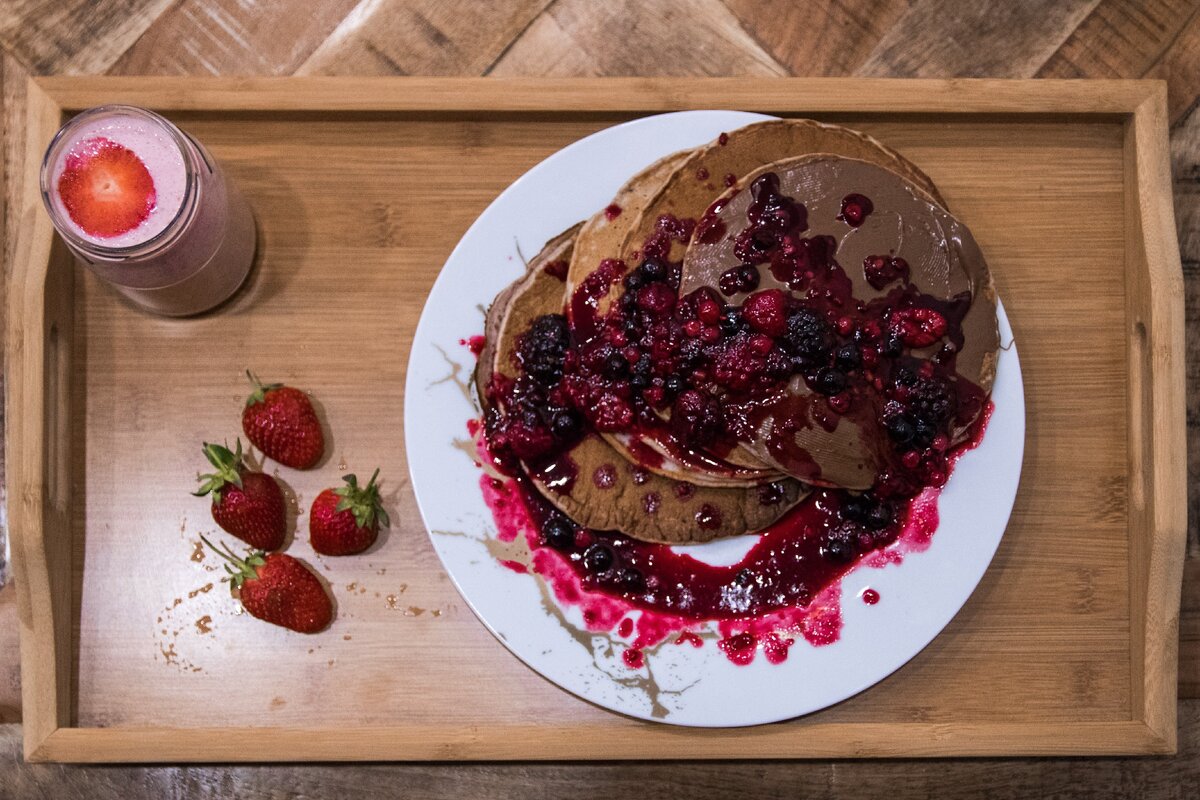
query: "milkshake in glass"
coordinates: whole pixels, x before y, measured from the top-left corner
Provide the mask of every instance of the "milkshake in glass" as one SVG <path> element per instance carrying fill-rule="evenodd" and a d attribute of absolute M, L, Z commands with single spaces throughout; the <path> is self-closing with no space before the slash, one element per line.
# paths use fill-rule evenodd
<path fill-rule="evenodd" d="M 54 225 L 76 257 L 132 301 L 154 313 L 183 317 L 207 310 L 229 298 L 245 280 L 254 257 L 256 237 L 253 215 L 244 198 L 201 145 L 166 119 L 145 109 L 111 104 L 85 111 L 70 120 L 51 141 L 41 167 L 41 193 Z"/>

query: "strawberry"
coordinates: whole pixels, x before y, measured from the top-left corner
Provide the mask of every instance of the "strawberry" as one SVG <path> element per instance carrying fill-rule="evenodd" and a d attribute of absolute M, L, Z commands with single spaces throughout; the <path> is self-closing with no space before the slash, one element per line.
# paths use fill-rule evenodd
<path fill-rule="evenodd" d="M 254 388 L 247 401 L 242 418 L 243 429 L 249 440 L 267 456 L 284 465 L 298 469 L 311 469 L 321 458 L 324 451 L 324 439 L 321 426 L 309 398 L 300 390 L 280 384 L 263 385 L 253 374 L 246 371 Z"/>
<path fill-rule="evenodd" d="M 257 548 L 269 551 L 282 547 L 286 533 L 285 501 L 281 488 L 272 476 L 251 470 L 243 463 L 241 443 L 238 439 L 236 453 L 221 445 L 204 443 L 203 453 L 216 469 L 216 473 L 201 476 L 204 481 L 195 496 L 212 495 L 211 512 L 214 520 L 221 528 Z"/>
<path fill-rule="evenodd" d="M 379 472 L 378 468 L 366 487 L 359 488 L 355 474 L 344 475 L 345 486 L 323 490 L 314 500 L 310 514 L 310 542 L 316 552 L 331 556 L 350 555 L 364 551 L 376 541 L 381 522 L 384 526 L 389 525 L 389 518 L 382 506 L 376 481 Z"/>
<path fill-rule="evenodd" d="M 114 237 L 134 229 L 146 219 L 154 208 L 157 197 L 153 180 L 145 165 L 133 151 L 105 137 L 94 137 L 76 145 L 67 157 L 64 169 L 58 180 L 58 194 L 71 219 L 90 235 L 103 238 Z"/>
<path fill-rule="evenodd" d="M 229 563 L 224 567 L 230 576 L 231 592 L 236 590 L 245 610 L 258 619 L 302 633 L 316 633 L 327 627 L 333 619 L 333 604 L 323 584 L 316 574 L 301 561 L 282 553 L 267 554 L 260 551 L 250 551 L 244 559 L 239 559 L 227 546 L 223 552 L 202 536 L 205 543 Z"/>

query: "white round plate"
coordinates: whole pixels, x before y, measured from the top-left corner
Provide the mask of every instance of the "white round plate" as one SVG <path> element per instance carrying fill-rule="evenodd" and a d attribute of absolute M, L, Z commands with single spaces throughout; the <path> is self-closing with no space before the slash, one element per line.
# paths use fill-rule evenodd
<path fill-rule="evenodd" d="M 512 571 L 489 554 L 496 527 L 479 491 L 480 470 L 468 455 L 467 422 L 479 415 L 465 386 L 475 363 L 461 339 L 483 331 L 482 311 L 505 286 L 524 273 L 523 257 L 533 257 L 548 239 L 607 205 L 626 179 L 664 155 L 706 143 L 722 133 L 764 119 L 763 115 L 723 111 L 691 111 L 647 117 L 600 131 L 555 153 L 512 184 L 476 220 L 450 256 L 432 290 L 415 333 L 406 383 L 405 436 L 414 492 L 434 546 L 453 582 L 479 618 L 513 654 L 557 685 L 595 704 L 635 717 L 689 726 L 744 726 L 792 718 L 834 704 L 882 680 L 922 650 L 956 614 L 984 574 L 1005 530 L 1017 489 L 1024 445 L 1024 398 L 1018 356 L 1003 307 L 999 314 L 1003 348 L 992 394 L 994 410 L 982 444 L 962 457 L 940 498 L 940 525 L 927 551 L 909 554 L 900 565 L 856 568 L 841 581 L 842 631 L 837 642 L 816 648 L 798 637 L 785 662 L 774 666 L 761 656 L 745 667 L 733 664 L 709 641 L 699 648 L 669 644 L 646 652 L 646 665 L 634 671 L 620 657 L 625 642 L 615 633 L 588 632 L 577 608 L 557 608 L 537 576 Z M 749 547 L 753 536 L 734 541 L 688 547 L 689 554 L 712 563 L 727 563 Z M 868 586 L 880 592 L 881 602 L 870 606 L 857 599 Z"/>

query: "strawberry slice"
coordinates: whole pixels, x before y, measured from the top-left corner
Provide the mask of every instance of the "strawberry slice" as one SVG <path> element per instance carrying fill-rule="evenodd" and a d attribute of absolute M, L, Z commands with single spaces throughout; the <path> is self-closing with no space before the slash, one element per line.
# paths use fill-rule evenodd
<path fill-rule="evenodd" d="M 58 181 L 58 193 L 72 220 L 90 235 L 102 238 L 111 238 L 133 230 L 147 218 L 155 206 L 156 193 L 152 177 L 144 164 L 133 151 L 105 137 L 94 137 L 77 144 L 67 157 L 65 167 Z"/>

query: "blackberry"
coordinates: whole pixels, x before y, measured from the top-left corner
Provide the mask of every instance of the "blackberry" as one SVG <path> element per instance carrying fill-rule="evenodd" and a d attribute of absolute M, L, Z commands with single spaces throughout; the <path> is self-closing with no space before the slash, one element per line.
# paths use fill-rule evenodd
<path fill-rule="evenodd" d="M 937 378 L 922 378 L 916 380 L 911 386 L 908 403 L 913 415 L 923 418 L 932 425 L 940 427 L 952 417 L 956 411 L 956 403 L 947 383 Z"/>
<path fill-rule="evenodd" d="M 564 316 L 560 314 L 548 314 L 535 319 L 527 332 L 522 336 L 518 346 L 518 359 L 525 372 L 536 382 L 544 386 L 551 386 L 561 378 L 563 360 L 570 343 L 568 326 Z"/>
<path fill-rule="evenodd" d="M 806 309 L 800 309 L 787 318 L 785 334 L 781 343 L 790 354 L 813 364 L 828 363 L 834 342 L 833 331 L 827 322 L 820 316 Z"/>

